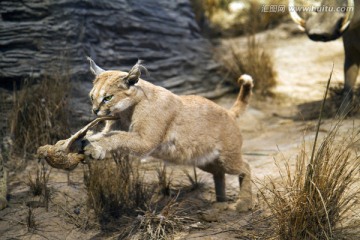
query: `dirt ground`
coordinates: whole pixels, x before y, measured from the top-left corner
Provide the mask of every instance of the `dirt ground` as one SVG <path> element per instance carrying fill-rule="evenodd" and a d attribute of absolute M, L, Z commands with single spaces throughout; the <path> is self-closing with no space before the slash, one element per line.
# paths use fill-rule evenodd
<path fill-rule="evenodd" d="M 258 202 L 258 194 L 256 183 L 268 177 L 278 177 L 279 175 L 274 159 L 290 159 L 292 165 L 303 140 L 311 143 L 314 139 L 316 120 L 300 120 L 308 118 L 299 112 L 300 107 L 306 105 L 319 106 L 318 101 L 322 99 L 331 69 L 334 62 L 334 71 L 331 85 L 335 86 L 343 82 L 343 49 L 341 40 L 325 43 L 318 43 L 310 41 L 305 35 L 289 33 L 285 26 L 259 35 L 259 39 L 263 41 L 265 47 L 273 54 L 275 66 L 278 74 L 278 85 L 274 91 L 276 96 L 274 99 L 262 100 L 253 99 L 247 112 L 239 121 L 244 137 L 243 151 L 252 168 L 252 175 L 254 182 L 253 191 L 255 202 L 254 210 L 249 212 L 240 214 L 233 210 L 231 204 L 236 198 L 238 187 L 237 177 L 227 175 L 227 192 L 232 200 L 227 204 L 215 204 L 212 178 L 210 174 L 197 170 L 198 176 L 203 185 L 201 189 L 187 192 L 182 199 L 187 199 L 188 217 L 182 224 L 182 230 L 175 235 L 175 239 L 204 239 L 208 240 L 223 239 L 266 239 L 266 229 L 270 223 L 266 219 L 266 207 Z M 55 169 L 51 170 L 49 185 L 51 192 L 51 199 L 48 212 L 41 204 L 38 197 L 32 197 L 26 184 L 29 173 L 34 174 L 36 167 L 35 161 L 20 173 L 10 173 L 9 191 L 10 195 L 9 207 L 0 212 L 0 235 L 2 239 L 116 239 L 118 235 L 116 231 L 109 233 L 105 233 L 94 219 L 91 211 L 86 210 L 86 192 L 83 182 L 83 167 L 79 167 L 70 173 L 71 185 L 67 184 L 67 172 Z M 168 173 L 172 180 L 171 188 L 175 191 L 191 185 L 183 171 L 193 172 L 191 167 L 168 166 Z M 341 132 L 345 135 L 347 130 L 360 125 L 360 118 L 355 115 L 345 120 Z M 333 119 L 327 119 L 322 122 L 320 137 L 327 133 L 334 123 Z M 227 108 L 233 103 L 235 96 L 227 96 L 215 102 Z M 158 162 L 145 162 L 142 167 L 155 176 L 154 166 L 158 166 Z M 246 38 L 231 39 L 236 43 L 245 45 Z M 29 230 L 29 216 L 33 217 L 35 224 Z M 264 220 L 262 224 L 258 224 L 260 219 Z M 359 214 L 353 218 L 359 219 Z"/>

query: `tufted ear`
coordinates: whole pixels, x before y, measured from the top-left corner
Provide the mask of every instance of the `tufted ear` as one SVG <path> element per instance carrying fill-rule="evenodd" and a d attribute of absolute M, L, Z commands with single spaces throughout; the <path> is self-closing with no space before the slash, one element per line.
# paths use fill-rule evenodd
<path fill-rule="evenodd" d="M 143 61 L 139 60 L 138 61 L 131 69 L 128 74 L 124 79 L 124 83 L 129 87 L 137 83 L 138 82 L 141 75 L 141 70 L 145 70 L 147 73 L 147 69 L 140 63 Z"/>
<path fill-rule="evenodd" d="M 96 65 L 96 63 L 89 57 L 86 58 L 90 61 L 90 71 L 96 76 L 100 75 L 101 73 L 105 72 L 105 70 Z"/>

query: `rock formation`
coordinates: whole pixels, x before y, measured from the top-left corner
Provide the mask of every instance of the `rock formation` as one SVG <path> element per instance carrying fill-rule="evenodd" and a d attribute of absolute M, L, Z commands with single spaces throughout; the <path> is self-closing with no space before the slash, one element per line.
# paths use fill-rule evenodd
<path fill-rule="evenodd" d="M 60 68 L 73 79 L 90 82 L 92 78 L 90 73 L 86 56 L 91 56 L 103 69 L 113 69 L 128 70 L 138 59 L 142 59 L 151 73 L 143 78 L 178 93 L 187 94 L 194 93 L 212 97 L 218 96 L 229 90 L 227 86 L 223 85 L 221 76 L 218 71 L 220 66 L 213 60 L 211 45 L 208 40 L 202 37 L 196 22 L 189 0 L 116 0 L 108 1 L 86 0 L 1 0 L 0 5 L 0 86 L 12 87 L 13 83 L 29 77 L 40 79 L 46 74 L 51 76 L 53 67 Z"/>

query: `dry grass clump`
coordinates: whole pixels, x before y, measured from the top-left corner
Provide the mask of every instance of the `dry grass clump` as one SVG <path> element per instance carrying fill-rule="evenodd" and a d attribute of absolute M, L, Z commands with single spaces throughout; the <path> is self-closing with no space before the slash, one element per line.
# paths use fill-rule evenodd
<path fill-rule="evenodd" d="M 33 196 L 38 196 L 42 194 L 46 188 L 47 184 L 49 179 L 50 171 L 47 172 L 43 165 L 42 167 L 38 166 L 34 177 L 29 172 L 27 185 L 28 185 Z"/>
<path fill-rule="evenodd" d="M 195 190 L 200 189 L 204 187 L 204 183 L 201 178 L 199 179 L 196 168 L 196 166 L 193 166 L 193 177 L 188 171 L 184 171 L 184 172 L 191 184 L 191 189 L 189 190 Z"/>
<path fill-rule="evenodd" d="M 120 231 L 120 235 L 118 239 L 172 239 L 176 231 L 182 228 L 182 225 L 187 221 L 192 221 L 192 219 L 185 217 L 183 213 L 184 209 L 178 199 L 180 192 L 175 196 L 163 196 L 166 195 L 171 195 L 169 186 L 170 182 L 167 176 L 165 167 L 157 168 L 158 182 L 145 183 L 145 173 L 140 170 L 140 161 L 125 154 L 117 153 L 113 155 L 113 159 L 107 159 L 103 161 L 94 161 L 90 162 L 88 175 L 85 182 L 88 196 L 88 206 L 94 210 L 98 220 L 103 229 L 114 231 L 114 224 L 116 224 L 115 229 Z M 164 192 L 165 187 L 169 192 Z"/>
<path fill-rule="evenodd" d="M 188 218 L 180 216 L 184 214 L 180 213 L 183 209 L 177 201 L 178 196 L 176 196 L 167 200 L 163 203 L 149 203 L 145 211 L 141 211 L 139 215 L 124 230 L 119 237 L 119 239 L 133 239 L 130 237 L 136 236 L 136 239 L 161 240 L 173 239 L 176 231 L 182 229 L 183 224 L 188 223 L 193 220 Z"/>
<path fill-rule="evenodd" d="M 53 144 L 58 140 L 67 138 L 69 134 L 67 95 L 70 88 L 70 82 L 69 77 L 61 77 L 64 75 L 56 74 L 46 77 L 37 83 L 34 81 L 25 81 L 21 89 L 16 95 L 13 110 L 10 119 L 10 131 L 14 141 L 13 151 L 18 154 L 25 155 L 28 153 L 34 153 L 39 146 L 46 144 Z"/>
<path fill-rule="evenodd" d="M 140 161 L 129 156 L 117 153 L 113 155 L 113 159 L 108 159 L 104 161 L 91 162 L 89 168 L 89 174 L 86 181 L 89 207 L 93 208 L 101 226 L 105 227 L 117 224 L 117 229 L 121 229 L 119 239 L 148 239 L 152 240 L 165 239 L 172 239 L 176 231 L 181 228 L 185 218 L 180 216 L 180 207 L 177 201 L 178 195 L 174 197 L 164 197 L 164 195 L 169 195 L 170 189 L 169 187 L 170 183 L 166 175 L 165 165 L 157 170 L 159 183 L 145 183 L 144 176 L 139 169 Z M 165 187 L 169 192 L 164 192 Z M 160 187 L 159 192 L 155 190 Z"/>
<path fill-rule="evenodd" d="M 228 74 L 230 79 L 238 80 L 239 76 L 246 73 L 252 76 L 254 80 L 254 92 L 260 96 L 272 96 L 272 89 L 276 84 L 276 78 L 277 74 L 274 68 L 273 60 L 270 54 L 262 47 L 260 43 L 256 40 L 254 35 L 251 35 L 247 41 L 247 47 L 244 51 L 235 46 L 235 44 L 231 44 L 229 53 L 219 59 L 222 59 L 225 70 Z"/>
<path fill-rule="evenodd" d="M 246 12 L 246 16 L 247 16 L 245 24 L 243 24 L 244 32 L 249 33 L 254 33 L 262 31 L 273 28 L 278 25 L 289 17 L 288 8 L 287 9 L 288 0 L 269 0 L 265 2 L 256 0 L 258 1 L 250 1 L 249 4 L 250 5 Z M 269 9 L 271 8 L 275 8 L 275 10 Z"/>
<path fill-rule="evenodd" d="M 170 196 L 171 192 L 171 179 L 169 175 L 167 173 L 167 168 L 165 164 L 164 163 L 160 163 L 159 167 L 156 169 L 158 181 L 160 192 L 165 196 Z"/>
<path fill-rule="evenodd" d="M 286 160 L 285 163 L 285 170 L 280 171 L 281 178 L 279 182 L 274 180 L 270 180 L 264 189 L 259 190 L 276 220 L 276 231 L 279 239 L 337 239 L 341 233 L 341 225 L 342 221 L 348 212 L 358 206 L 359 190 L 359 186 L 355 184 L 359 178 L 359 174 L 360 158 L 357 154 L 354 147 L 360 143 L 360 132 L 350 132 L 345 139 L 336 140 L 340 124 L 337 124 L 334 128 L 324 139 L 319 147 L 314 154 L 312 161 L 308 156 L 304 145 L 296 160 L 296 165 L 293 173 L 289 164 Z"/>
<path fill-rule="evenodd" d="M 207 18 L 211 18 L 215 12 L 219 11 L 220 9 L 225 10 L 228 8 L 229 0 L 191 0 L 192 7 L 196 18 L 197 22 L 200 23 L 204 20 L 205 16 Z"/>
<path fill-rule="evenodd" d="M 48 209 L 50 197 L 50 191 L 48 187 L 49 178 L 51 171 L 51 169 L 48 171 L 44 162 L 40 165 L 38 164 L 34 178 L 29 172 L 27 185 L 28 185 L 33 196 L 40 196 L 42 197 L 42 201 L 47 211 Z"/>
<path fill-rule="evenodd" d="M 90 207 L 93 208 L 101 224 L 102 223 L 106 223 L 123 215 L 132 215 L 136 214 L 138 210 L 143 209 L 149 201 L 153 192 L 149 185 L 144 182 L 143 176 L 138 169 L 139 161 L 128 156 L 117 153 L 113 155 L 113 159 L 109 159 L 102 161 L 94 161 L 90 162 L 88 179 L 86 184 L 88 197 L 88 202 Z"/>
<path fill-rule="evenodd" d="M 261 1 L 257 0 L 253 1 L 244 1 L 220 0 L 193 0 L 191 1 L 196 20 L 202 29 L 211 36 L 222 36 L 229 37 L 247 33 L 254 33 L 272 28 L 280 23 L 287 18 L 289 18 L 287 8 L 287 0 L 275 0 Z M 242 5 L 242 8 L 238 10 L 232 9 L 233 3 Z M 273 10 L 274 6 L 277 10 Z M 270 5 L 272 9 L 270 10 Z"/>

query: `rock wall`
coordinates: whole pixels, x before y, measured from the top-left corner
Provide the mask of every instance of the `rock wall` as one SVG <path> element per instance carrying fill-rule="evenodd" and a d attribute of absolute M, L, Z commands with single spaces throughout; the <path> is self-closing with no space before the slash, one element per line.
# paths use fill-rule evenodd
<path fill-rule="evenodd" d="M 154 83 L 165 87 L 175 92 L 184 94 L 195 93 L 215 97 L 230 89 L 221 83 L 222 78 L 218 71 L 220 66 L 213 60 L 211 44 L 201 36 L 189 0 L 106 0 L 102 1 L 94 0 L 0 0 L 0 86 L 12 86 L 12 82 L 30 77 L 39 79 L 46 74 L 51 75 L 52 68 L 67 65 L 62 69 L 74 79 L 90 81 L 92 77 L 90 73 L 86 56 L 90 56 L 96 61 L 98 65 L 106 69 L 115 69 L 128 70 L 138 59 L 142 59 L 151 75 L 143 77 Z"/>

